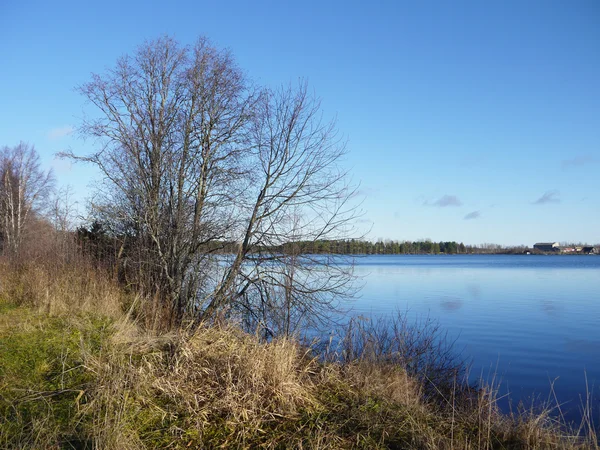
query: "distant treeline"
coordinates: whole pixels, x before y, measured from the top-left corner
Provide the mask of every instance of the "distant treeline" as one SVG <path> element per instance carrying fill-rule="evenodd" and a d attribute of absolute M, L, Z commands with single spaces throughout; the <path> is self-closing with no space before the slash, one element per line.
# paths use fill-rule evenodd
<path fill-rule="evenodd" d="M 260 246 L 255 251 L 259 253 L 263 251 L 276 252 L 291 254 L 433 254 L 519 254 L 534 250 L 524 246 L 514 247 L 505 247 L 495 244 L 467 245 L 453 241 L 446 241 L 434 242 L 430 240 L 418 241 L 407 241 L 379 240 L 375 242 L 356 239 L 332 240 L 302 241 L 291 242 L 276 246 Z M 127 240 L 108 233 L 101 223 L 95 221 L 89 228 L 81 227 L 76 231 L 80 242 L 85 244 L 89 252 L 104 259 L 110 255 L 116 255 L 122 242 Z M 223 254 L 236 252 L 240 244 L 224 241 L 215 241 L 207 245 L 206 252 Z"/>
<path fill-rule="evenodd" d="M 477 246 L 467 245 L 453 241 L 446 241 L 434 242 L 429 240 L 421 241 L 404 241 L 380 240 L 375 242 L 351 239 L 349 240 L 320 240 L 316 241 L 287 243 L 270 249 L 288 253 L 337 254 L 510 254 L 523 253 L 527 251 L 527 247 L 505 247 L 495 244 L 484 244 Z"/>

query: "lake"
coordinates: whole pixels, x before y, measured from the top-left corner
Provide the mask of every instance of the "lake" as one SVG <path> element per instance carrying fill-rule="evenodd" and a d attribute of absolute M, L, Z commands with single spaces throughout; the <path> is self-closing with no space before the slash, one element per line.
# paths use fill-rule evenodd
<path fill-rule="evenodd" d="M 567 420 L 578 420 L 580 406 L 586 395 L 586 389 L 595 393 L 593 406 L 596 422 L 599 416 L 600 363 L 600 257 L 592 255 L 570 256 L 510 255 L 376 255 L 357 258 L 355 273 L 364 279 L 364 286 L 353 306 L 353 313 L 373 318 L 406 311 L 412 317 L 428 316 L 437 320 L 452 338 L 456 338 L 455 349 L 472 362 L 471 382 L 482 378 L 490 380 L 493 373 L 502 380 L 501 393 L 509 392 L 514 406 L 521 400 L 528 402 L 534 396 L 547 400 L 552 382 L 556 396 Z M 509 410 L 507 398 L 500 401 L 502 409 Z"/>

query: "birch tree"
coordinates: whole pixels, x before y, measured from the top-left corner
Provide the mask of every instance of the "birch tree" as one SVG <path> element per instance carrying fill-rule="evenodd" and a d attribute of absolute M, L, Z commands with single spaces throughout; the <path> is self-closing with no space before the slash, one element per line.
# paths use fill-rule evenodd
<path fill-rule="evenodd" d="M 39 156 L 32 145 L 22 142 L 13 147 L 4 147 L 0 152 L 0 217 L 2 222 L 0 227 L 3 249 L 13 255 L 17 254 L 23 243 L 26 229 L 35 214 L 43 213 L 49 195 L 54 185 L 54 179 L 51 171 L 46 171 L 41 168 Z"/>
<path fill-rule="evenodd" d="M 179 322 L 186 312 L 197 307 L 196 296 L 202 287 L 201 276 L 215 247 L 209 244 L 225 240 L 230 236 L 235 216 L 235 199 L 242 188 L 244 173 L 245 130 L 250 118 L 255 97 L 243 74 L 227 51 L 218 51 L 203 37 L 192 47 L 182 47 L 170 37 L 164 37 L 141 46 L 133 56 L 125 56 L 118 60 L 116 67 L 103 75 L 93 75 L 92 80 L 79 88 L 80 92 L 101 112 L 99 117 L 85 121 L 80 129 L 84 136 L 96 138 L 100 149 L 88 156 L 66 155 L 95 165 L 103 172 L 105 184 L 98 191 L 96 212 L 128 239 L 126 264 L 132 269 L 132 282 L 146 295 L 160 295 L 169 306 L 173 321 Z"/>

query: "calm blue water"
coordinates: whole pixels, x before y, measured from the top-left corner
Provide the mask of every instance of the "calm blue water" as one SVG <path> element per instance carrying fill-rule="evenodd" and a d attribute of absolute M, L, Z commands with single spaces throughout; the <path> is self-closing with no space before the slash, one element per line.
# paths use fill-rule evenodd
<path fill-rule="evenodd" d="M 482 378 L 491 380 L 490 372 L 495 372 L 502 381 L 502 392 L 509 392 L 515 407 L 520 399 L 528 403 L 533 396 L 547 400 L 552 381 L 556 395 L 568 420 L 578 420 L 581 401 L 586 396 L 586 375 L 588 389 L 596 394 L 593 400 L 597 423 L 600 415 L 600 270 L 600 256 L 468 255 L 405 256 L 379 255 L 357 258 L 355 273 L 363 278 L 365 284 L 353 307 L 354 313 L 374 317 L 407 311 L 410 316 L 421 317 L 428 315 L 438 320 L 449 335 L 456 338 L 456 349 L 472 361 L 471 382 Z M 509 406 L 505 398 L 500 404 L 505 410 Z"/>

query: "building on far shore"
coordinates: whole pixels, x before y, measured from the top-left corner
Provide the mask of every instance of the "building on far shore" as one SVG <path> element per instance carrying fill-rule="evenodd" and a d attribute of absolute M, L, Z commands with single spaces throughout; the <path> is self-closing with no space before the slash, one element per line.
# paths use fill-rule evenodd
<path fill-rule="evenodd" d="M 567 254 L 600 254 L 600 246 L 597 247 L 585 245 L 572 246 L 561 246 L 556 242 L 552 243 L 537 243 L 533 245 L 534 250 L 541 252 L 551 252 Z"/>
<path fill-rule="evenodd" d="M 533 248 L 536 250 L 544 252 L 559 252 L 560 250 L 559 243 L 557 242 L 553 242 L 555 243 L 536 243 Z"/>

